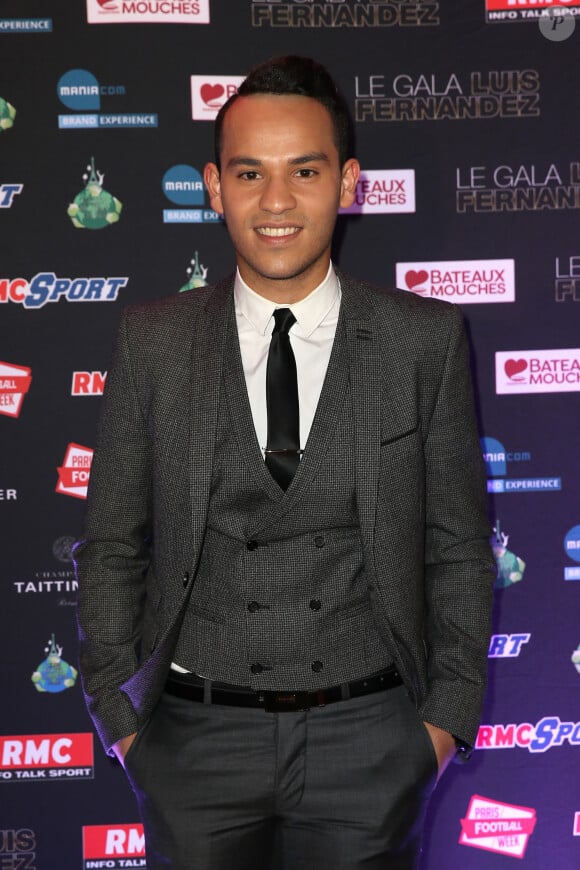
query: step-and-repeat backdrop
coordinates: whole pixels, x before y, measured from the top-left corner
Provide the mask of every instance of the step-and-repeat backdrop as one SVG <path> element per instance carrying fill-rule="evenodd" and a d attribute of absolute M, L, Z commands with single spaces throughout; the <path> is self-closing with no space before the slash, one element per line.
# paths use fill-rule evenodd
<path fill-rule="evenodd" d="M 234 263 L 223 222 L 209 206 L 200 175 L 212 155 L 212 119 L 252 65 L 277 53 L 311 54 L 331 68 L 351 107 L 363 172 L 354 206 L 340 218 L 335 258 L 343 269 L 373 282 L 460 305 L 468 323 L 497 563 L 494 633 L 489 651 L 490 689 L 474 756 L 468 765 L 452 767 L 437 789 L 428 820 L 423 868 L 505 868 L 519 858 L 527 868 L 580 868 L 580 449 L 580 135 L 579 0 L 256 0 L 3 0 L 0 10 L 0 469 L 2 693 L 0 720 L 0 867 L 49 869 L 146 867 L 146 856 L 134 798 L 119 766 L 104 754 L 85 711 L 76 667 L 75 584 L 70 545 L 80 532 L 96 422 L 114 332 L 122 305 L 195 289 L 229 274 Z"/>

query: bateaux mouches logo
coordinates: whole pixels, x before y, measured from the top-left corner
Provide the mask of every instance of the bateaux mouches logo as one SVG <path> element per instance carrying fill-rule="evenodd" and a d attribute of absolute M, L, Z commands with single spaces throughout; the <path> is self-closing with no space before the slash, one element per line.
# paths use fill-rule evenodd
<path fill-rule="evenodd" d="M 165 172 L 162 181 L 162 189 L 167 199 L 178 208 L 163 209 L 163 223 L 219 223 L 222 219 L 222 215 L 205 205 L 205 186 L 201 175 L 198 170 L 191 166 L 184 164 L 179 164 L 173 166 Z"/>
<path fill-rule="evenodd" d="M 396 286 L 422 296 L 429 296 L 463 304 L 482 303 L 515 302 L 515 265 L 513 259 L 493 260 L 440 261 L 428 262 L 408 262 L 396 264 Z"/>
<path fill-rule="evenodd" d="M 484 724 L 479 727 L 475 748 L 479 750 L 508 749 L 520 748 L 525 749 L 534 754 L 543 753 L 554 747 L 558 747 L 567 744 L 574 747 L 580 746 L 580 722 L 568 721 L 563 721 L 557 716 L 545 716 L 534 725 L 530 722 L 502 724 Z"/>
<path fill-rule="evenodd" d="M 10 278 L 0 278 L 0 303 L 16 303 L 28 310 L 43 308 L 47 303 L 54 303 L 64 300 L 68 302 L 109 302 L 116 301 L 120 290 L 127 285 L 129 277 L 87 277 L 67 278 L 59 277 L 53 272 L 40 272 L 29 280 L 22 277 Z"/>
<path fill-rule="evenodd" d="M 29 367 L 21 366 L 4 362 L 0 362 L 0 414 L 11 417 L 19 417 L 24 399 L 30 388 L 32 377 L 32 372 Z"/>
<path fill-rule="evenodd" d="M 580 302 L 580 255 L 574 255 L 565 257 L 556 257 L 555 262 L 555 302 Z"/>
<path fill-rule="evenodd" d="M 503 395 L 523 393 L 575 392 L 580 390 L 580 348 L 562 349 L 501 351 L 495 353 L 496 394 Z"/>
<path fill-rule="evenodd" d="M 486 19 L 487 23 L 498 23 L 524 21 L 535 21 L 548 15 L 556 9 L 566 9 L 568 14 L 580 15 L 580 0 L 485 0 Z"/>
<path fill-rule="evenodd" d="M 87 23 L 94 24 L 168 23 L 189 24 L 206 24 L 210 22 L 210 5 L 209 0 L 87 0 Z"/>
<path fill-rule="evenodd" d="M 82 831 L 84 870 L 93 870 L 93 868 L 121 868 L 146 867 L 145 837 L 142 824 L 134 824 L 106 825 L 96 825 L 84 826 Z"/>
<path fill-rule="evenodd" d="M 214 121 L 222 105 L 236 92 L 239 86 L 244 80 L 244 76 L 234 76 L 192 75 L 190 79 L 192 115 L 193 120 Z"/>
<path fill-rule="evenodd" d="M 568 558 L 577 563 L 580 563 L 580 529 L 580 525 L 574 525 L 566 534 L 564 540 L 564 550 Z M 580 564 L 574 566 L 565 566 L 564 571 L 564 579 L 568 581 L 580 581 Z"/>
<path fill-rule="evenodd" d="M 536 117 L 540 115 L 540 76 L 538 71 L 532 69 L 474 71 L 467 73 L 454 73 L 444 76 L 432 73 L 411 74 L 402 73 L 391 78 L 381 74 L 373 74 L 366 76 L 355 76 L 355 92 L 354 117 L 357 122 L 420 121 L 457 120 Z"/>
<path fill-rule="evenodd" d="M 269 0 L 265 2 L 258 0 L 252 0 L 251 11 L 251 22 L 254 27 L 293 28 L 370 28 L 400 26 L 409 27 L 436 26 L 440 24 L 439 11 L 440 3 L 433 0 L 378 0 L 367 2 L 360 0 L 292 0 L 288 2 L 281 0 Z"/>
<path fill-rule="evenodd" d="M 395 170 L 362 170 L 356 188 L 354 202 L 350 207 L 338 209 L 340 214 L 412 213 L 416 210 L 415 199 L 415 171 L 411 169 L 399 169 Z"/>
<path fill-rule="evenodd" d="M 55 488 L 55 492 L 82 499 L 86 499 L 93 453 L 92 449 L 73 443 L 68 444 L 62 466 L 58 467 L 58 480 Z"/>
<path fill-rule="evenodd" d="M 458 214 L 475 213 L 488 213 L 522 211 L 567 210 L 580 208 L 580 162 L 571 162 L 566 166 L 553 163 L 548 165 L 524 164 L 516 165 L 498 164 L 494 166 L 472 166 L 465 168 L 456 168 L 456 210 Z"/>
<path fill-rule="evenodd" d="M 158 127 L 158 115 L 153 113 L 98 113 L 101 107 L 101 98 L 117 97 L 126 95 L 126 86 L 117 84 L 101 85 L 91 72 L 83 69 L 73 69 L 62 75 L 57 84 L 57 94 L 60 100 L 73 114 L 57 116 L 59 129 L 84 129 L 91 128 L 112 129 L 124 127 Z"/>
<path fill-rule="evenodd" d="M 461 819 L 461 833 L 459 839 L 459 844 L 519 858 L 523 858 L 530 838 L 534 831 L 536 823 L 536 809 L 505 803 L 478 795 L 472 795 L 465 818 Z"/>
<path fill-rule="evenodd" d="M 93 733 L 63 733 L 55 734 L 0 736 L 0 782 L 31 781 L 65 779 L 94 779 Z"/>

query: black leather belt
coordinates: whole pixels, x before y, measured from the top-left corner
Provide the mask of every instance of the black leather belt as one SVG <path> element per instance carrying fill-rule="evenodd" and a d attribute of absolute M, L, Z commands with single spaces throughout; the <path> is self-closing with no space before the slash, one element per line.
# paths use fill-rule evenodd
<path fill-rule="evenodd" d="M 315 691 L 258 691 L 245 687 L 207 681 L 193 674 L 182 674 L 172 670 L 165 686 L 165 691 L 172 695 L 192 701 L 244 707 L 261 708 L 269 712 L 288 712 L 303 711 L 344 700 L 387 690 L 402 685 L 402 680 L 394 666 L 390 668 L 363 679 Z M 209 682 L 209 691 L 204 685 Z"/>

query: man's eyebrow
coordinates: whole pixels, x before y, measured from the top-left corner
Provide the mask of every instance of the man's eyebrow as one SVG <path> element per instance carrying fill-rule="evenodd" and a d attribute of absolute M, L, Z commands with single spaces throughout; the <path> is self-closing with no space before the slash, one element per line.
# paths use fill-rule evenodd
<path fill-rule="evenodd" d="M 230 159 L 227 164 L 227 167 L 246 166 L 252 166 L 256 167 L 261 165 L 261 161 L 257 159 L 246 156 L 238 156 Z"/>
<path fill-rule="evenodd" d="M 329 158 L 327 154 L 323 152 L 313 152 L 295 158 L 289 161 L 289 165 L 301 165 L 312 162 L 329 162 Z"/>
<path fill-rule="evenodd" d="M 323 152 L 313 152 L 298 156 L 288 161 L 289 165 L 294 166 L 302 165 L 313 162 L 329 162 L 329 156 Z M 259 167 L 263 164 L 259 159 L 241 155 L 230 159 L 227 164 L 227 168 L 233 168 L 241 166 L 252 167 Z"/>

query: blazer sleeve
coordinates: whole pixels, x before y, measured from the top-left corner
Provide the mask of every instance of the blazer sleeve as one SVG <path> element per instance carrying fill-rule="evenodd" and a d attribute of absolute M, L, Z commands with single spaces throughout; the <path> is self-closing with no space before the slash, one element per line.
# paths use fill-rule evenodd
<path fill-rule="evenodd" d="M 78 616 L 80 647 L 80 669 L 87 705 L 101 739 L 107 750 L 119 739 L 136 731 L 140 724 L 128 697 L 118 687 L 137 670 L 142 627 L 145 592 L 145 575 L 150 562 L 152 451 L 145 417 L 136 386 L 128 336 L 128 315 L 123 313 L 112 361 L 108 371 L 90 476 L 84 534 L 75 546 L 74 557 L 79 587 Z"/>
<path fill-rule="evenodd" d="M 476 738 L 486 682 L 495 565 L 489 543 L 485 473 L 474 411 L 467 342 L 460 309 L 452 305 L 451 325 L 445 358 L 424 440 L 425 476 L 425 635 L 427 649 L 428 691 L 420 710 L 423 719 L 449 731 L 461 742 L 473 746 Z"/>

